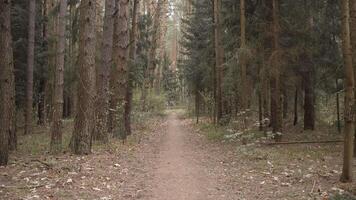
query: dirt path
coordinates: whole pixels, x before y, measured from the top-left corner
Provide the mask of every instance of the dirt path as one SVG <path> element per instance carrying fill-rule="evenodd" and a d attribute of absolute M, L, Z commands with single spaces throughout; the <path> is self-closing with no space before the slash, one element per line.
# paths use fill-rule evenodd
<path fill-rule="evenodd" d="M 95 146 L 92 154 L 85 156 L 72 155 L 68 153 L 56 156 L 52 156 L 44 153 L 33 155 L 26 153 L 12 155 L 11 163 L 6 167 L 0 167 L 0 200 L 31 199 L 86 199 L 113 200 L 117 199 L 134 200 L 260 200 L 284 199 L 288 200 L 301 199 L 326 199 L 324 195 L 343 187 L 347 189 L 348 185 L 340 185 L 338 180 L 340 176 L 340 159 L 335 161 L 335 158 L 341 158 L 341 146 L 329 145 L 295 145 L 279 147 L 262 146 L 254 143 L 243 145 L 236 141 L 209 141 L 206 136 L 204 130 L 200 129 L 189 119 L 180 119 L 178 112 L 170 111 L 167 117 L 153 117 L 135 127 L 134 136 L 125 144 L 118 140 L 113 140 L 111 145 L 105 146 Z M 44 137 L 49 134 L 44 133 L 38 137 Z"/>
<path fill-rule="evenodd" d="M 174 200 L 182 200 L 186 199 L 193 200 L 199 200 L 214 199 L 213 194 L 215 190 L 216 182 L 215 178 L 210 175 L 208 169 L 202 163 L 203 158 L 201 152 L 195 147 L 190 134 L 184 129 L 177 118 L 176 114 L 170 114 L 168 118 L 168 127 L 160 148 L 160 151 L 156 168 L 154 172 L 154 178 L 153 182 L 156 186 L 153 191 L 153 199 L 161 200 L 165 200 L 169 199 Z"/>

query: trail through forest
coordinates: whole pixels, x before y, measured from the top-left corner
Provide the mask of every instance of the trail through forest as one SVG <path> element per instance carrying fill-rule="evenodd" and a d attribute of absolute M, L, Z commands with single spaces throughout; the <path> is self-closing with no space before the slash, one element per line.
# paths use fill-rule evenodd
<path fill-rule="evenodd" d="M 224 195 L 219 196 L 215 177 L 213 175 L 208 167 L 204 165 L 204 159 L 206 159 L 206 153 L 197 142 L 192 134 L 187 131 L 182 125 L 182 121 L 178 119 L 176 114 L 170 114 L 168 118 L 168 126 L 166 133 L 160 146 L 159 156 L 154 174 L 155 178 L 154 179 L 153 185 L 156 185 L 153 192 L 154 198 L 152 199 L 165 200 L 169 199 L 174 200 L 192 199 L 190 200 L 219 199 Z"/>
<path fill-rule="evenodd" d="M 23 146 L 21 145 L 18 153 L 13 155 L 11 163 L 6 167 L 0 167 L 0 199 L 95 199 L 106 200 L 123 199 L 134 200 L 138 199 L 149 200 L 212 200 L 265 199 L 324 199 L 331 193 L 350 189 L 348 185 L 339 184 L 340 168 L 340 161 L 335 161 L 334 157 L 340 157 L 341 146 L 332 144 L 316 145 L 293 145 L 281 147 L 260 145 L 253 142 L 247 145 L 242 145 L 238 142 L 229 140 L 213 141 L 208 139 L 206 130 L 199 128 L 192 119 L 182 117 L 177 110 L 171 110 L 163 117 L 153 117 L 140 126 L 135 127 L 134 135 L 124 145 L 118 139 L 108 146 L 98 145 L 94 146 L 93 153 L 86 156 L 78 156 L 67 153 L 55 156 L 44 153 L 28 155 L 28 150 L 21 154 Z M 70 133 L 73 127 L 73 123 L 65 123 L 65 130 Z M 37 136 L 45 137 L 45 131 Z M 20 143 L 30 138 L 23 138 Z"/>

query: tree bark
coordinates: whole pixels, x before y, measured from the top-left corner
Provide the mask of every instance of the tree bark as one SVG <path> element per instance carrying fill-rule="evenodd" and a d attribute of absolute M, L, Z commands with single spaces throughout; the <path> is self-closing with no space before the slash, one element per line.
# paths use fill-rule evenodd
<path fill-rule="evenodd" d="M 15 114 L 15 101 L 14 97 L 15 93 L 14 72 L 13 57 L 12 43 L 11 28 L 11 0 L 0 0 L 0 59 L 0 124 L 0 166 L 7 165 L 9 157 L 9 137 L 15 134 L 14 124 Z"/>
<path fill-rule="evenodd" d="M 62 128 L 63 106 L 63 102 L 64 98 L 63 94 L 64 86 L 64 67 L 65 49 L 66 37 L 65 39 L 66 20 L 67 0 L 60 0 L 59 11 L 58 35 L 57 57 L 56 62 L 57 60 L 55 71 L 55 76 L 54 95 L 52 124 L 51 137 L 51 153 L 56 154 L 60 152 L 62 148 Z"/>
<path fill-rule="evenodd" d="M 114 136 L 119 136 L 125 140 L 127 135 L 125 131 L 125 114 L 124 110 L 126 102 L 125 101 L 125 97 L 127 92 L 128 72 L 128 64 L 129 42 L 128 22 L 129 18 L 129 0 L 119 0 L 119 10 L 116 28 L 115 32 L 118 42 L 113 45 L 117 45 L 117 52 L 114 52 L 116 62 L 115 63 L 113 86 L 114 96 L 113 94 L 112 102 L 114 106 L 114 122 L 113 126 Z"/>
<path fill-rule="evenodd" d="M 99 73 L 97 82 L 98 84 L 97 92 L 98 94 L 97 102 L 96 121 L 96 129 L 94 139 L 107 143 L 109 139 L 108 134 L 108 126 L 109 100 L 109 88 L 110 72 L 112 64 L 113 39 L 114 27 L 114 19 L 113 15 L 115 7 L 115 0 L 105 0 L 105 13 L 104 20 L 103 37 L 101 49 L 101 63 L 100 61 L 101 66 L 98 72 Z"/>
<path fill-rule="evenodd" d="M 139 7 L 139 0 L 134 0 L 133 5 L 132 19 L 132 23 L 130 35 L 130 47 L 129 51 L 130 67 L 128 81 L 128 85 L 125 100 L 126 101 L 125 108 L 125 130 L 127 135 L 131 135 L 131 115 L 132 103 L 133 77 L 132 67 L 135 65 L 136 52 L 137 40 L 137 22 Z"/>
<path fill-rule="evenodd" d="M 91 153 L 91 135 L 94 129 L 95 123 L 94 116 L 95 108 L 95 95 L 96 91 L 95 70 L 95 49 L 96 43 L 95 39 L 96 33 L 95 28 L 96 4 L 95 6 L 96 1 L 92 0 L 82 0 L 79 9 L 80 13 L 79 22 L 79 30 L 80 28 L 79 40 L 78 72 L 80 72 L 78 75 L 78 108 L 75 120 L 73 135 L 73 143 L 71 146 L 72 152 L 76 154 L 87 154 Z"/>
<path fill-rule="evenodd" d="M 350 0 L 350 36 L 352 52 L 353 63 L 354 77 L 356 77 L 356 0 Z M 354 157 L 356 157 L 356 130 L 355 128 L 354 145 Z M 354 99 L 356 105 L 356 92 L 354 92 Z M 354 125 L 356 128 L 356 124 Z M 356 123 L 356 121 L 354 122 Z M 338 93 L 337 94 L 338 96 Z"/>
<path fill-rule="evenodd" d="M 345 122 L 344 135 L 344 143 L 343 166 L 340 181 L 345 182 L 352 182 L 352 165 L 354 133 L 354 122 L 355 124 L 354 115 L 354 74 L 352 62 L 352 50 L 350 38 L 350 27 L 349 20 L 350 22 L 349 8 L 349 0 L 342 0 L 342 46 L 344 63 L 345 77 L 345 87 L 344 118 Z"/>
<path fill-rule="evenodd" d="M 26 95 L 26 102 L 25 123 L 25 134 L 30 134 L 32 133 L 32 129 L 33 107 L 32 109 L 33 101 L 33 79 L 34 57 L 35 35 L 35 16 L 36 0 L 29 0 L 29 14 L 28 35 L 28 39 L 27 60 L 27 70 L 26 75 L 27 73 Z"/>

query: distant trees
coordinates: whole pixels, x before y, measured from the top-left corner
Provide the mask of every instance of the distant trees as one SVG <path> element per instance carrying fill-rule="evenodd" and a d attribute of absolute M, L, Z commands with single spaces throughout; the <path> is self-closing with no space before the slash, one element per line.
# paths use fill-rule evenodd
<path fill-rule="evenodd" d="M 1 56 L 0 63 L 0 166 L 8 164 L 9 152 L 9 144 L 14 144 L 13 137 L 15 133 L 15 119 L 15 91 L 14 74 L 13 53 L 12 46 L 11 23 L 11 0 L 1 0 L 0 3 L 0 58 Z"/>

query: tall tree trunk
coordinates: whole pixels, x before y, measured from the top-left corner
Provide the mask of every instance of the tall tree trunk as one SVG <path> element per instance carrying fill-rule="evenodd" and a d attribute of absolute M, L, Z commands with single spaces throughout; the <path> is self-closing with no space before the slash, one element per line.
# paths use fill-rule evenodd
<path fill-rule="evenodd" d="M 115 7 L 115 0 L 105 0 L 105 13 L 104 20 L 103 37 L 101 49 L 102 53 L 101 60 L 101 66 L 98 72 L 99 73 L 97 82 L 98 84 L 97 92 L 98 94 L 97 102 L 96 121 L 96 129 L 94 139 L 107 143 L 109 138 L 108 135 L 108 125 L 107 127 L 108 122 L 109 102 L 109 88 L 110 72 L 112 64 L 113 37 L 114 29 L 114 20 L 113 15 Z"/>
<path fill-rule="evenodd" d="M 95 123 L 94 119 L 95 105 L 96 82 L 95 79 L 95 49 L 96 43 L 95 38 L 96 32 L 95 28 L 96 4 L 95 6 L 96 1 L 92 0 L 82 0 L 79 9 L 80 13 L 79 22 L 79 27 L 80 31 L 79 38 L 79 45 L 78 68 L 79 73 L 78 76 L 78 108 L 75 120 L 73 135 L 73 141 L 71 146 L 72 150 L 75 154 L 89 154 L 91 151 L 91 135 L 94 129 Z"/>
<path fill-rule="evenodd" d="M 278 141 L 281 140 L 282 126 L 282 117 L 280 96 L 280 66 L 278 58 L 278 54 L 280 54 L 279 41 L 279 34 L 280 30 L 279 23 L 279 4 L 278 0 L 272 0 L 272 11 L 273 21 L 272 25 L 273 35 L 273 51 L 272 56 L 276 56 L 277 57 L 271 59 L 272 61 L 271 65 L 272 64 L 274 69 L 272 69 L 271 84 L 271 102 L 272 132 L 277 134 L 275 139 Z"/>
<path fill-rule="evenodd" d="M 116 29 L 114 34 L 117 34 L 118 42 L 114 45 L 117 45 L 117 51 L 115 54 L 115 60 L 116 58 L 114 74 L 113 87 L 114 94 L 112 100 L 113 105 L 115 105 L 114 110 L 114 136 L 121 136 L 122 140 L 126 138 L 125 125 L 125 114 L 124 110 L 125 106 L 125 98 L 127 90 L 128 74 L 128 64 L 129 42 L 129 32 L 128 28 L 129 12 L 129 0 L 119 0 L 119 10 Z"/>
<path fill-rule="evenodd" d="M 15 101 L 14 97 L 15 93 L 14 72 L 13 57 L 12 45 L 11 26 L 11 0 L 0 0 L 0 59 L 0 124 L 0 166 L 7 165 L 9 157 L 9 136 L 13 135 L 15 130 L 14 129 L 15 105 Z"/>
<path fill-rule="evenodd" d="M 356 77 L 356 0 L 350 0 L 350 31 L 351 43 L 352 53 L 353 63 L 354 77 Z M 354 157 L 356 157 L 356 130 L 355 128 L 354 145 Z M 354 92 L 354 99 L 356 105 L 356 92 Z M 356 124 L 355 124 L 354 126 L 356 126 Z M 337 94 L 338 96 L 338 93 Z M 356 123 L 356 120 L 355 122 Z"/>
<path fill-rule="evenodd" d="M 223 59 L 221 43 L 221 24 L 220 20 L 221 1 L 219 0 L 214 0 L 214 34 L 215 40 L 214 38 L 215 44 L 215 57 L 216 87 L 216 99 L 217 121 L 219 122 L 222 118 L 223 113 L 222 112 L 223 108 L 222 99 L 222 69 Z"/>
<path fill-rule="evenodd" d="M 116 63 L 117 59 L 115 59 L 118 53 L 118 38 L 116 32 L 118 24 L 118 18 L 117 16 L 119 11 L 119 7 L 118 6 L 119 0 L 115 0 L 115 4 L 114 6 L 115 8 L 113 26 L 113 35 L 112 64 L 109 83 L 110 94 L 109 99 L 109 104 L 108 125 L 108 131 L 110 135 L 113 135 L 114 123 L 114 111 L 116 107 L 114 100 L 114 83 L 116 78 L 117 78 L 115 70 Z"/>
<path fill-rule="evenodd" d="M 247 95 L 248 97 L 247 90 L 247 80 L 246 75 L 247 77 L 246 70 L 246 26 L 245 7 L 245 0 L 240 0 L 240 27 L 241 31 L 240 35 L 241 45 L 240 49 L 241 49 L 240 63 L 241 71 L 241 90 L 240 94 L 241 98 L 241 108 L 244 112 L 247 108 Z"/>
<path fill-rule="evenodd" d="M 66 37 L 65 39 L 66 20 L 67 0 L 60 0 L 59 11 L 58 37 L 57 56 L 57 60 L 55 72 L 55 76 L 54 95 L 52 124 L 51 137 L 51 153 L 55 154 L 60 152 L 62 148 L 62 128 L 63 106 L 63 102 L 64 98 L 63 94 L 64 86 L 64 67 L 65 49 Z"/>
<path fill-rule="evenodd" d="M 53 109 L 54 97 L 54 78 L 56 63 L 57 55 L 56 57 L 57 45 L 57 39 L 56 35 L 58 31 L 57 29 L 58 27 L 58 15 L 54 10 L 57 6 L 58 0 L 54 0 L 50 1 L 47 0 L 46 3 L 47 3 L 46 7 L 47 13 L 55 13 L 53 14 L 47 14 L 48 21 L 46 24 L 47 33 L 48 49 L 48 66 L 49 76 L 45 84 L 45 100 L 44 100 L 47 119 L 50 123 L 52 121 L 53 113 L 52 114 Z"/>
<path fill-rule="evenodd" d="M 350 37 L 350 30 L 349 17 L 350 19 L 349 10 L 349 0 L 342 0 L 342 37 L 343 53 L 345 76 L 345 100 L 344 104 L 345 108 L 344 113 L 345 126 L 344 131 L 344 144 L 343 165 L 342 172 L 340 180 L 343 182 L 352 182 L 352 165 L 354 133 L 354 100 L 354 74 L 352 60 L 352 51 Z"/>
<path fill-rule="evenodd" d="M 28 39 L 27 60 L 27 70 L 26 75 L 27 73 L 26 95 L 26 102 L 25 123 L 25 134 L 30 134 L 32 133 L 32 129 L 33 107 L 32 109 L 33 101 L 33 79 L 34 57 L 35 35 L 35 18 L 36 0 L 29 0 L 29 14 L 28 35 Z"/>
<path fill-rule="evenodd" d="M 132 21 L 130 36 L 130 43 L 129 56 L 130 62 L 129 60 L 130 67 L 128 81 L 128 85 L 125 100 L 126 101 L 125 108 L 125 130 L 127 135 L 131 135 L 131 115 L 132 103 L 133 77 L 133 73 L 134 73 L 131 69 L 134 67 L 135 63 L 136 54 L 137 38 L 137 22 L 139 7 L 139 0 L 134 0 L 133 4 Z"/>

